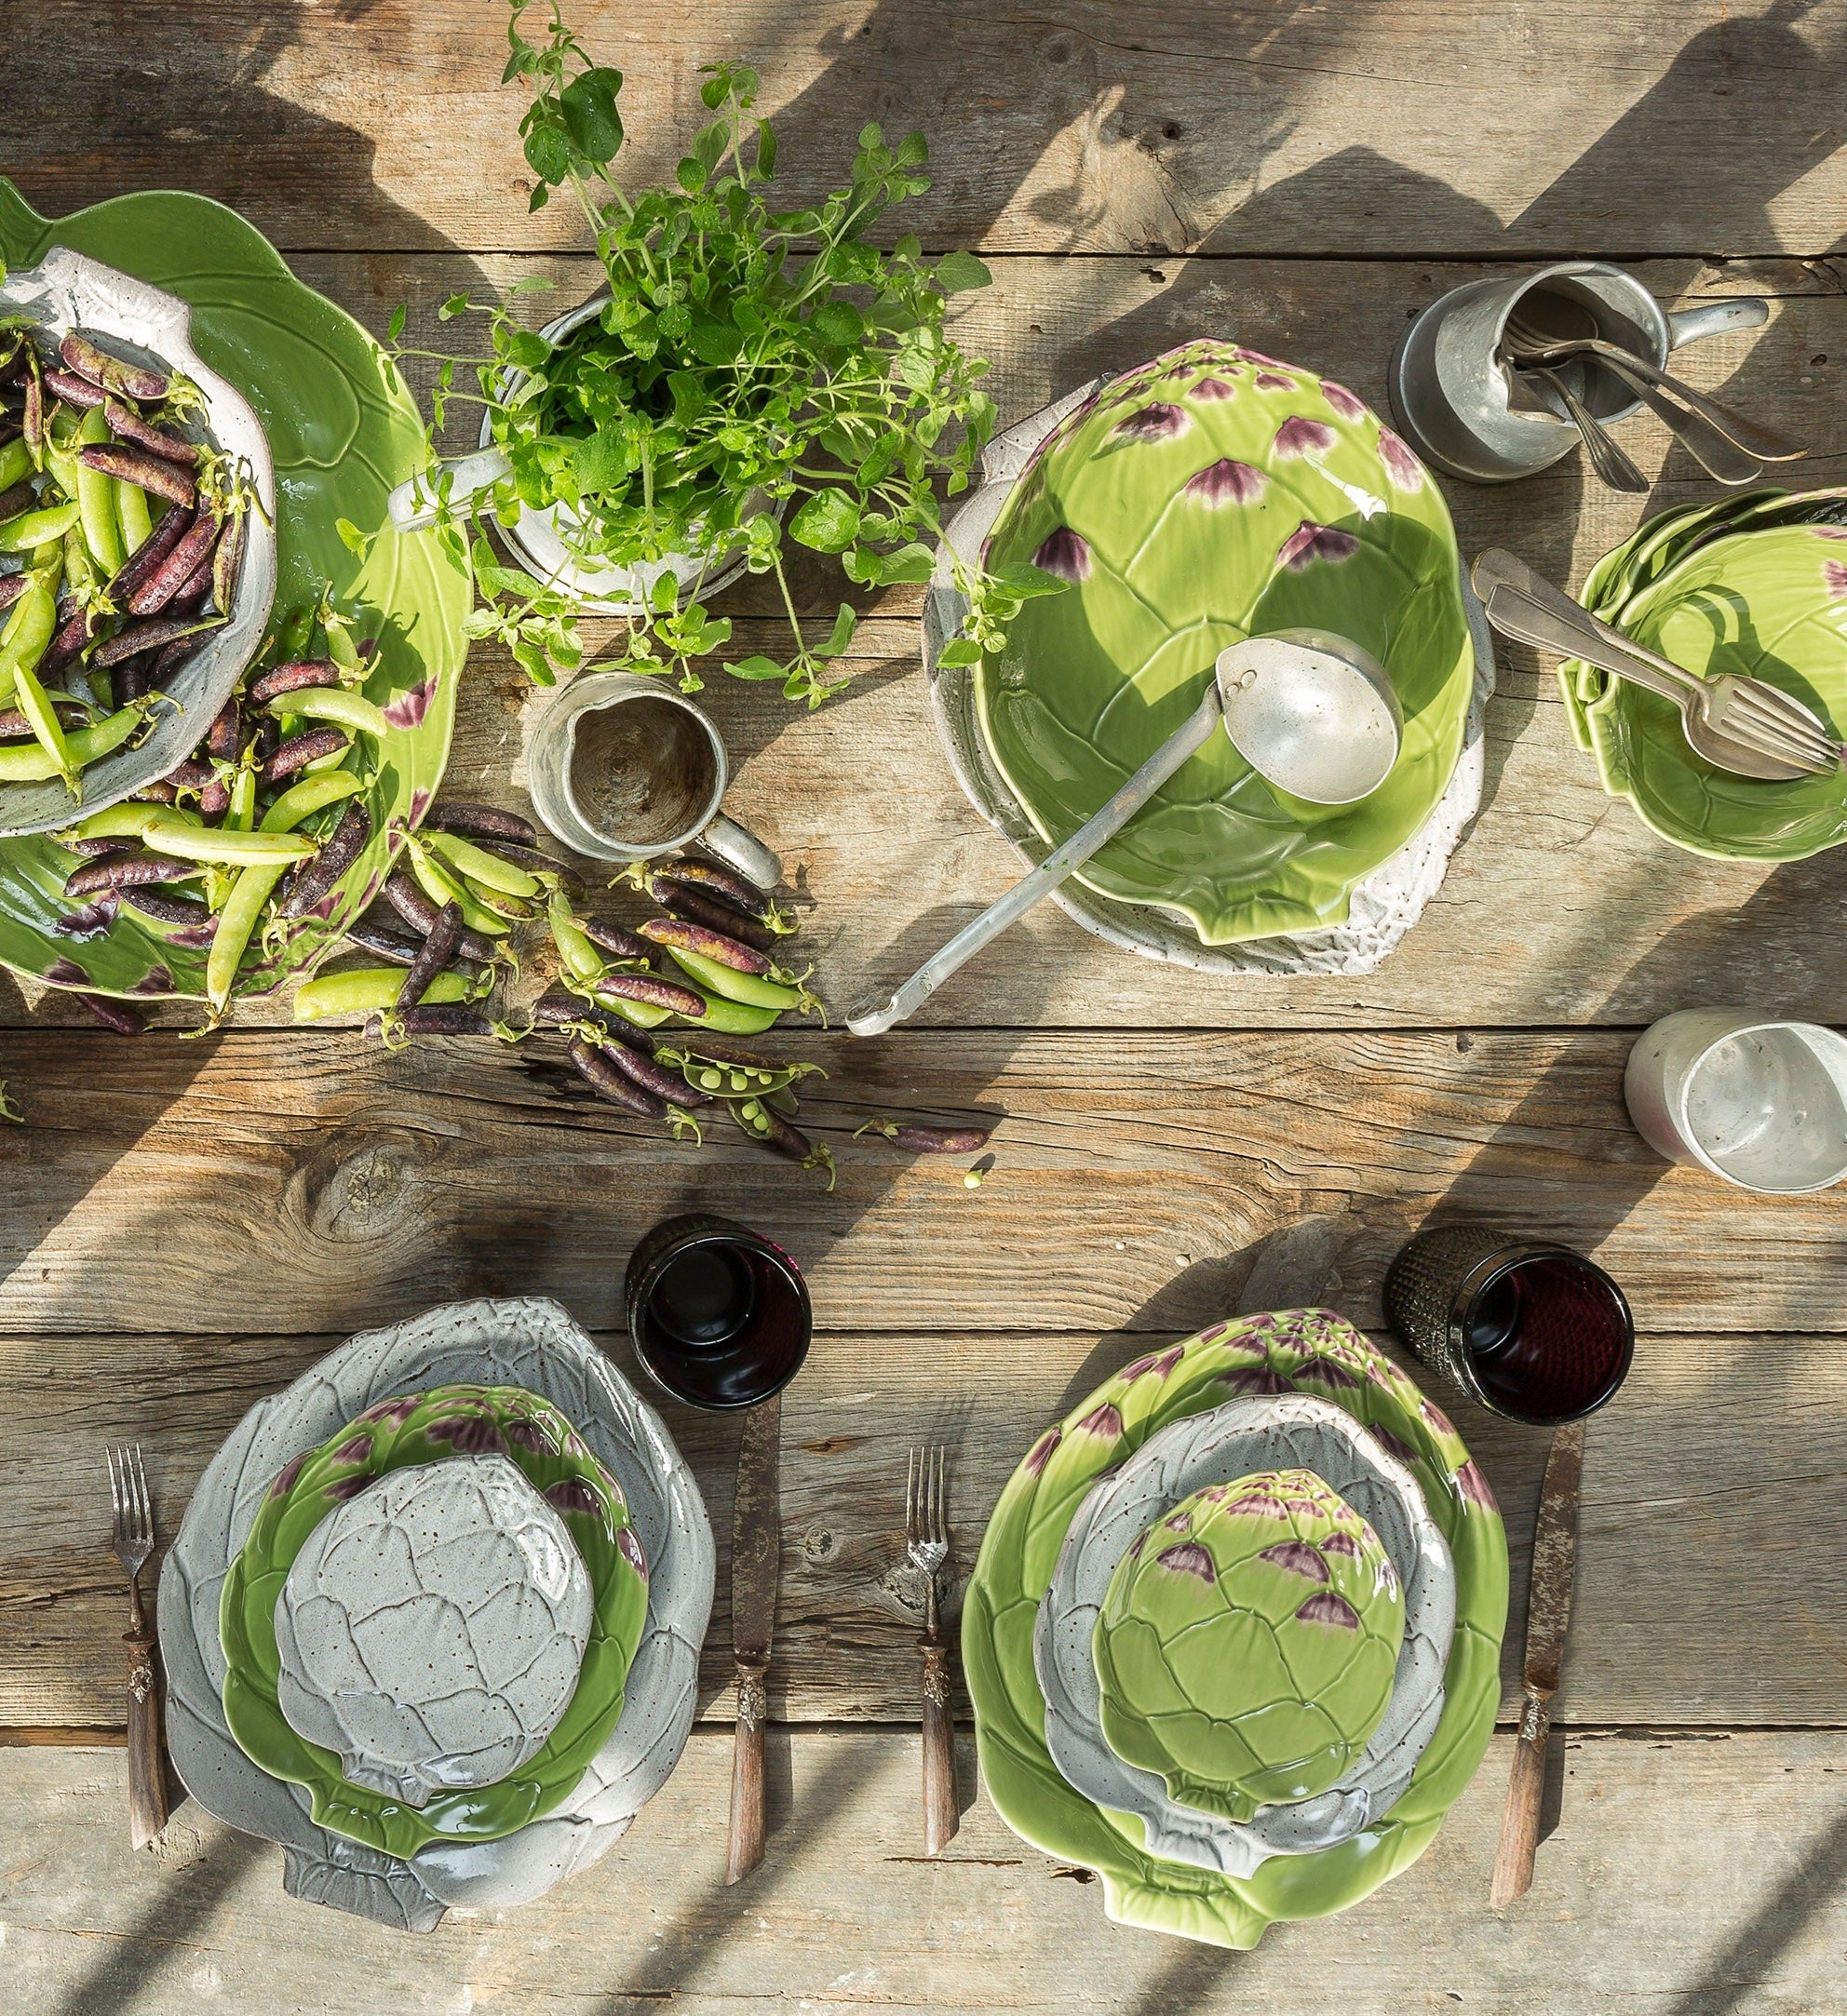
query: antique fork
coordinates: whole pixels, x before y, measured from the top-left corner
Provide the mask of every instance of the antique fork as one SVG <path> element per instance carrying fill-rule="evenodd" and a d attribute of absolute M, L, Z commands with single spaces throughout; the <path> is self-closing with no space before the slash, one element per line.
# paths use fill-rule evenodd
<path fill-rule="evenodd" d="M 127 1633 L 128 1700 L 128 1727 L 131 1846 L 145 1848 L 159 1835 L 168 1819 L 162 1723 L 154 1664 L 155 1635 L 144 1612 L 138 1579 L 153 1550 L 155 1526 L 141 1449 L 136 1445 L 106 1451 L 113 1509 L 113 1549 L 130 1583 L 130 1630 Z"/>
<path fill-rule="evenodd" d="M 923 1636 L 923 1697 L 922 1718 L 923 1787 L 926 1855 L 938 1855 L 959 1829 L 959 1813 L 953 1726 L 950 1714 L 948 1651 L 940 1631 L 939 1579 L 950 1552 L 946 1510 L 946 1451 L 940 1447 L 910 1450 L 907 1474 L 906 1529 L 908 1560 L 924 1575 L 926 1591 L 925 1625 Z"/>

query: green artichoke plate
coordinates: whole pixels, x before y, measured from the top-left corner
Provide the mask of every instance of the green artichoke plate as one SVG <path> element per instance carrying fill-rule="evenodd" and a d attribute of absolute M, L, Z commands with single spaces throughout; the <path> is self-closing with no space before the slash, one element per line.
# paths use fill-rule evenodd
<path fill-rule="evenodd" d="M 1594 568 L 1583 594 L 1585 606 L 1648 647 L 1695 672 L 1762 678 L 1802 700 L 1840 735 L 1847 731 L 1847 494 L 1835 491 L 1797 497 L 1761 493 L 1653 521 Z M 1801 859 L 1847 839 L 1847 773 L 1770 784 L 1720 772 L 1692 753 L 1671 703 L 1572 660 L 1560 666 L 1561 684 L 1578 740 L 1596 756 L 1605 789 L 1630 801 L 1650 828 L 1678 846 L 1719 859 Z"/>
<path fill-rule="evenodd" d="M 196 349 L 250 400 L 265 428 L 277 473 L 278 614 L 316 600 L 325 584 L 379 645 L 376 668 L 364 689 L 394 725 L 365 793 L 374 837 L 322 912 L 259 963 L 247 965 L 239 992 L 267 993 L 325 954 L 383 881 L 390 858 L 437 791 L 447 759 L 471 592 L 464 566 L 429 531 L 398 536 L 386 523 L 385 494 L 427 461 L 422 423 L 409 390 L 371 338 L 344 312 L 299 282 L 263 236 L 232 210 L 193 195 L 157 191 L 112 199 L 51 223 L 30 209 L 12 184 L 0 178 L 0 258 L 14 269 L 33 264 L 54 244 L 65 245 L 175 293 L 193 304 Z M 161 926 L 128 908 L 90 910 L 70 927 L 61 886 L 76 861 L 47 836 L 0 840 L 0 963 L 52 983 L 112 995 L 204 997 L 206 950 L 188 927 Z M 362 560 L 344 545 L 336 527 L 342 517 L 375 537 Z"/>
<path fill-rule="evenodd" d="M 1370 1525 L 1314 1473 L 1300 1469 L 1261 1472 L 1195 1492 L 1138 1537 L 1112 1575 L 1094 1638 L 1103 1736 L 1118 1758 L 1163 1777 L 1172 1799 L 1246 1823 L 1263 1804 L 1307 1800 L 1331 1788 L 1359 1761 L 1390 1704 L 1405 1622 L 1404 1593 L 1383 1546 Z"/>
<path fill-rule="evenodd" d="M 1065 591 L 1029 600 L 1010 626 L 1005 649 L 976 668 L 976 702 L 982 733 L 1004 777 L 1046 841 L 1060 842 L 1095 813 L 1196 707 L 1220 650 L 1252 633 L 1309 626 L 1358 641 L 1387 667 L 1406 717 L 1402 754 L 1384 786 L 1353 806 L 1314 806 L 1270 786 L 1220 735 L 1187 762 L 1144 811 L 1077 874 L 1099 894 L 1182 914 L 1207 945 L 1325 928 L 1345 921 L 1352 889 L 1413 836 L 1442 795 L 1460 755 L 1474 671 L 1454 532 L 1443 498 L 1409 450 L 1343 386 L 1239 346 L 1206 340 L 1186 344 L 1109 383 L 1051 433 L 1006 502 L 985 549 L 991 568 L 1026 561 L 1065 582 Z"/>
<path fill-rule="evenodd" d="M 1234 1948 L 1254 1946 L 1270 1922 L 1319 1916 L 1349 1906 L 1416 1860 L 1478 1766 L 1491 1732 L 1500 1696 L 1499 1653 L 1507 1604 L 1506 1539 L 1490 1487 L 1444 1414 L 1346 1322 L 1325 1311 L 1299 1310 L 1236 1319 L 1125 1367 L 1037 1441 L 1004 1488 L 986 1533 L 964 1606 L 963 1649 L 984 1780 L 1001 1815 L 1028 1841 L 1051 1855 L 1098 1870 L 1112 1919 Z M 1454 1557 L 1458 1620 L 1447 1667 L 1442 1718 L 1404 1794 L 1379 1825 L 1327 1851 L 1271 1859 L 1248 1878 L 1234 1878 L 1149 1856 L 1137 1820 L 1094 1807 L 1062 1779 L 1045 1746 L 1044 1708 L 1032 1661 L 1036 1613 L 1074 1512 L 1099 1478 L 1169 1423 L 1248 1393 L 1305 1391 L 1344 1407 L 1411 1472 Z"/>
<path fill-rule="evenodd" d="M 219 1622 L 227 1668 L 222 1692 L 226 1720 L 238 1744 L 262 1769 L 307 1788 L 316 1823 L 406 1861 L 431 1841 L 477 1842 L 501 1838 L 551 1809 L 574 1788 L 620 1716 L 627 1674 L 647 1615 L 647 1567 L 620 1488 L 558 1408 L 524 1389 L 453 1384 L 378 1403 L 278 1474 L 222 1584 Z M 595 1600 L 591 1630 L 572 1702 L 531 1762 L 492 1785 L 437 1793 L 420 1808 L 349 1783 L 335 1754 L 302 1739 L 276 1703 L 280 1662 L 273 1618 L 292 1563 L 312 1532 L 330 1512 L 388 1472 L 485 1452 L 506 1457 L 561 1516 L 587 1570 Z"/>

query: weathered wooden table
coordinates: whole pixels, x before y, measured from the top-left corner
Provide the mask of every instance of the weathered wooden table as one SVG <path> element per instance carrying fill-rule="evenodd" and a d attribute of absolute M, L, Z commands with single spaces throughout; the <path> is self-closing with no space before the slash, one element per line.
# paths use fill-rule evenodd
<path fill-rule="evenodd" d="M 863 1110 L 1003 1109 L 994 1176 L 845 1153 L 837 1192 L 721 1136 L 701 1152 L 645 1137 L 548 1062 L 465 1042 L 385 1056 L 353 1035 L 241 1023 L 211 1040 L 123 1042 L 6 992 L 0 1055 L 30 1125 L 0 1131 L 0 2008 L 37 2012 L 805 2007 L 1729 2009 L 1844 2007 L 1847 1660 L 1840 1199 L 1754 1200 L 1654 1160 L 1625 1122 L 1620 1068 L 1637 1029 L 1678 1006 L 1735 1001 L 1834 1019 L 1847 976 L 1840 855 L 1766 871 L 1671 853 L 1603 794 L 1570 739 L 1550 671 L 1509 650 L 1490 708 L 1485 809 L 1424 921 L 1371 978 L 1213 983 L 1109 950 L 1047 907 L 889 1040 L 818 1045 L 833 1075 L 814 1110 L 837 1141 Z M 1598 1254 L 1629 1291 L 1643 1332 L 1631 1385 L 1589 1434 L 1580 1593 L 1563 1696 L 1562 1811 L 1530 1898 L 1500 1915 L 1486 1907 L 1506 1739 L 1420 1866 L 1355 1912 L 1234 1956 L 1110 1928 L 1094 1885 L 1018 1844 L 978 1794 L 947 1858 L 919 1859 L 915 1623 L 894 1590 L 907 1444 L 950 1443 L 959 1566 L 1031 1434 L 1104 1371 L 1243 1302 L 1325 1301 L 1375 1324 L 1382 1269 L 1405 1234 L 1436 1212 L 1546 1230 Z M 723 1888 L 728 1620 L 722 1570 L 696 1736 L 668 1788 L 608 1860 L 538 1906 L 410 1939 L 284 1899 L 277 1856 L 183 1808 L 151 1856 L 125 1842 L 119 1579 L 107 1552 L 101 1445 L 138 1437 L 169 1532 L 209 1451 L 245 1408 L 350 1330 L 479 1292 L 551 1293 L 608 1335 L 629 1243 L 658 1216 L 696 1202 L 764 1227 L 810 1270 L 822 1335 L 785 1408 L 783 1595 L 773 1677 L 772 1839 L 759 1876 Z M 1771 327 L 1691 352 L 1688 374 L 1815 444 L 1805 482 L 1841 474 L 1847 6 L 1401 0 L 1396 7 L 778 0 L 728 7 L 578 0 L 570 11 L 599 58 L 626 69 L 631 181 L 667 172 L 693 118 L 696 63 L 723 54 L 762 67 L 789 182 L 823 188 L 869 117 L 929 132 L 937 182 L 914 223 L 931 248 L 978 247 L 996 274 L 961 322 L 1007 415 L 1190 334 L 1223 331 L 1333 373 L 1374 400 L 1405 319 L 1460 278 L 1550 254 L 1619 257 L 1669 302 L 1767 293 Z M 495 0 L 40 1 L 7 10 L 0 165 L 48 213 L 144 186 L 221 195 L 364 323 L 543 270 L 570 300 L 591 277 L 567 206 L 529 218 Z M 965 806 L 929 732 L 910 598 L 872 607 L 851 695 L 811 718 L 722 680 L 709 693 L 742 759 L 736 808 L 790 863 L 826 980 L 845 1000 L 1002 890 L 1016 864 Z M 1624 433 L 1657 486 L 1645 502 L 1587 487 L 1577 460 L 1502 492 L 1448 486 L 1466 553 L 1492 540 L 1571 580 L 1643 513 L 1709 488 L 1646 419 Z M 511 665 L 478 648 L 460 711 L 453 785 L 519 803 L 523 703 Z M 1544 1439 L 1459 1410 L 1507 1510 L 1520 1606 Z M 726 1532 L 735 1429 L 680 1411 L 670 1418 Z M 769 609 L 735 596 L 741 640 Z"/>

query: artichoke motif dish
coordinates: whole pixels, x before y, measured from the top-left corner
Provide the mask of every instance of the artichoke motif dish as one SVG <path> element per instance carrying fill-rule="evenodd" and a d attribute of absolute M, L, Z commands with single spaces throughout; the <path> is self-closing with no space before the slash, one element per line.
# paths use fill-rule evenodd
<path fill-rule="evenodd" d="M 316 1823 L 405 1860 L 430 1842 L 497 1840 L 558 1805 L 603 1746 L 622 1710 L 626 1679 L 646 1611 L 646 1565 L 620 1489 L 559 1409 L 523 1390 L 452 1384 L 377 1403 L 279 1473 L 224 1581 L 220 1611 L 225 1722 L 241 1747 L 263 1770 L 307 1787 Z M 425 1513 L 468 1510 L 433 1484 L 458 1456 L 490 1454 L 512 1466 L 507 1485 L 531 1486 L 514 1504 L 522 1519 L 550 1511 L 589 1575 L 583 1656 L 559 1712 L 522 1761 L 484 1783 L 465 1754 L 490 1730 L 523 1740 L 513 1700 L 484 1689 L 479 1665 L 509 1602 L 532 1601 L 531 1578 L 512 1579 L 508 1529 L 496 1529 L 502 1559 L 482 1558 L 482 1531 L 425 1526 L 413 1535 L 400 1515 L 330 1539 L 372 1548 L 369 1622 L 375 1627 L 363 1650 L 323 1614 L 290 1604 L 300 1553 L 338 1519 L 374 1499 L 374 1486 L 411 1470 L 424 1483 Z M 357 1777 L 338 1754 L 347 1714 L 367 1712 L 370 1725 L 448 1731 L 416 1755 L 372 1759 Z M 330 1702 L 301 1660 L 304 1642 L 317 1646 L 324 1673 L 351 1664 L 348 1687 L 371 1676 L 372 1691 L 353 1693 L 351 1707 Z M 407 1693 L 387 1700 L 379 1681 L 389 1665 L 406 1666 Z M 490 1574 L 465 1595 L 459 1578 L 475 1566 Z M 479 1611 L 471 1607 L 482 1593 L 505 1599 Z"/>
<path fill-rule="evenodd" d="M 1101 895 L 1179 912 L 1207 947 L 1341 924 L 1354 887 L 1409 841 L 1441 799 L 1458 762 L 1473 686 L 1474 661 L 1452 526 L 1441 497 L 1409 450 L 1344 387 L 1239 345 L 1205 340 L 1182 345 L 1099 388 L 1048 434 L 1003 506 L 985 544 L 991 567 L 1028 561 L 1067 583 L 1064 592 L 1030 600 L 1009 627 L 1005 651 L 977 667 L 975 694 L 982 735 L 998 770 L 1045 840 L 1063 840 L 1093 813 L 1197 706 L 1220 649 L 1251 634 L 1303 625 L 1351 637 L 1387 667 L 1406 717 L 1402 752 L 1386 784 L 1356 805 L 1326 808 L 1288 797 L 1253 772 L 1224 737 L 1215 737 L 1077 876 Z"/>
<path fill-rule="evenodd" d="M 1022 1836 L 1049 1854 L 1093 1867 L 1102 1877 L 1106 1911 L 1115 1920 L 1234 1947 L 1252 1946 L 1271 1921 L 1322 1915 L 1355 1902 L 1417 1858 L 1477 1766 L 1492 1730 L 1507 1594 L 1506 1540 L 1490 1490 L 1445 1415 L 1348 1324 L 1327 1311 L 1297 1310 L 1230 1321 L 1124 1368 L 1036 1441 L 1001 1495 L 964 1603 L 963 1649 L 984 1780 L 1000 1812 Z M 1032 1657 L 1042 1605 L 1073 1523 L 1089 1498 L 1164 1430 L 1242 1397 L 1295 1394 L 1322 1399 L 1353 1418 L 1409 1478 L 1447 1546 L 1454 1575 L 1455 1608 L 1436 1725 L 1396 1800 L 1360 1833 L 1313 1852 L 1274 1853 L 1247 1875 L 1229 1875 L 1151 1852 L 1136 1816 L 1105 1809 L 1064 1778 L 1047 1747 L 1047 1707 Z"/>
<path fill-rule="evenodd" d="M 1245 1395 L 1170 1424 L 1092 1487 L 1072 1518 L 1038 1614 L 1033 1648 L 1048 1751 L 1060 1774 L 1133 1841 L 1158 1857 L 1232 1875 L 1247 1875 L 1273 1854 L 1309 1854 L 1350 1838 L 1382 1816 L 1402 1794 L 1438 1725 L 1455 1616 L 1454 1575 L 1449 1551 L 1412 1478 L 1355 1418 L 1327 1401 L 1290 1391 L 1280 1396 Z M 1384 1714 L 1355 1766 L 1318 1796 L 1262 1807 L 1247 1821 L 1232 1821 L 1176 1797 L 1159 1776 L 1130 1765 L 1105 1738 L 1095 1646 L 1105 1596 L 1119 1566 L 1138 1541 L 1187 1499 L 1282 1464 L 1298 1464 L 1311 1472 L 1375 1530 L 1404 1590 L 1404 1635 Z"/>
<path fill-rule="evenodd" d="M 1847 735 L 1847 489 L 1790 495 L 1775 491 L 1745 493 L 1656 517 L 1596 564 L 1582 593 L 1584 606 L 1641 643 L 1698 673 L 1752 675 L 1787 691 L 1820 715 L 1836 735 Z M 1647 826 L 1678 847 L 1720 859 L 1789 860 L 1804 857 L 1847 840 L 1847 773 L 1772 784 L 1720 773 L 1691 751 L 1672 704 L 1573 660 L 1560 665 L 1561 682 L 1578 742 L 1595 755 L 1605 789 L 1631 801 Z"/>
<path fill-rule="evenodd" d="M 229 1824 L 283 1845 L 285 1886 L 291 1894 L 411 1929 L 432 1929 L 452 1905 L 499 1910 L 532 1900 L 607 1852 L 672 1771 L 695 1714 L 698 1655 L 710 1612 L 716 1565 L 711 1531 L 696 1485 L 659 1419 L 559 1305 L 541 1297 L 459 1303 L 341 1345 L 282 1391 L 254 1405 L 208 1464 L 162 1570 L 158 1623 L 168 1684 L 167 1731 L 174 1765 L 199 1804 Z M 647 1566 L 646 1617 L 613 1731 L 554 1809 L 495 1841 L 435 1841 L 405 1860 L 316 1824 L 309 1792 L 252 1764 L 229 1732 L 220 1694 L 228 1670 L 219 1631 L 222 1586 L 281 1472 L 377 1404 L 456 1382 L 525 1389 L 558 1408 L 620 1488 Z"/>

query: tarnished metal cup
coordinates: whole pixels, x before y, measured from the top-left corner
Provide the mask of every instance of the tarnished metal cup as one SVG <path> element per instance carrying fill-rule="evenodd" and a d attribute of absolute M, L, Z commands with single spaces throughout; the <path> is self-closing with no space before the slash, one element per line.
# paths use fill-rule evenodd
<path fill-rule="evenodd" d="M 1508 322 L 1517 308 L 1536 293 L 1560 295 L 1588 314 L 1599 337 L 1661 368 L 1674 350 L 1712 334 L 1760 326 L 1768 319 L 1768 304 L 1760 299 L 1733 299 L 1669 314 L 1638 279 L 1616 266 L 1595 261 L 1565 261 L 1513 277 L 1472 281 L 1441 297 L 1414 318 L 1394 355 L 1388 376 L 1389 397 L 1397 426 L 1422 459 L 1444 474 L 1482 484 L 1512 480 L 1552 464 L 1579 445 L 1579 432 L 1569 419 L 1524 395 L 1499 353 Z M 1640 403 L 1633 390 L 1606 370 L 1585 373 L 1584 404 L 1600 423 L 1616 423 L 1635 412 Z"/>
<path fill-rule="evenodd" d="M 1551 1425 L 1585 1417 L 1609 1402 L 1626 1377 L 1633 1358 L 1634 1324 L 1622 1290 L 1600 1268 L 1566 1245 L 1480 1226 L 1460 1225 L 1421 1232 L 1395 1258 L 1382 1289 L 1385 1320 L 1418 1360 L 1490 1411 L 1533 1425 Z"/>
<path fill-rule="evenodd" d="M 1637 1129 L 1657 1152 L 1675 1163 L 1697 1165 L 1736 1186 L 1758 1192 L 1790 1194 L 1827 1189 L 1847 1177 L 1847 1040 L 1825 1026 L 1766 1017 L 1743 1008 L 1683 1010 L 1656 1022 L 1633 1046 L 1625 1070 L 1625 1096 Z"/>

